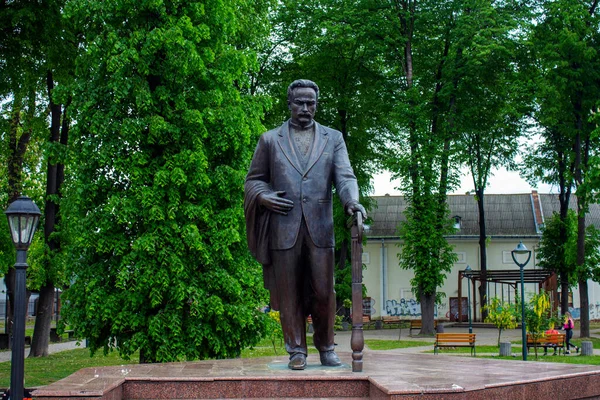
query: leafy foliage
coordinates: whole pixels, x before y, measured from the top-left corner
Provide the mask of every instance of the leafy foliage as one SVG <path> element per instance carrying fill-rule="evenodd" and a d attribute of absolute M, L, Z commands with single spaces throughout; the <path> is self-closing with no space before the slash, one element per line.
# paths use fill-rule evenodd
<path fill-rule="evenodd" d="M 567 0 L 549 0 L 540 2 L 538 19 L 532 34 L 533 51 L 537 73 L 533 75 L 537 85 L 536 96 L 537 106 L 535 116 L 549 145 L 543 146 L 531 158 L 544 160 L 534 170 L 537 175 L 559 184 L 561 199 L 561 217 L 565 220 L 569 196 L 572 189 L 576 189 L 578 222 L 577 241 L 577 266 L 585 265 L 585 218 L 593 184 L 588 177 L 598 168 L 590 163 L 598 149 L 597 137 L 592 133 L 596 127 L 592 123 L 592 115 L 597 108 L 600 89 L 600 76 L 598 71 L 600 34 L 597 28 L 599 20 L 598 2 L 575 2 Z M 589 306 L 587 280 L 580 280 L 581 335 L 589 337 Z M 561 277 L 563 291 L 568 285 L 565 277 Z M 563 312 L 566 305 L 564 301 Z"/>
<path fill-rule="evenodd" d="M 525 320 L 527 330 L 535 342 L 538 342 L 546 330 L 552 327 L 554 327 L 556 320 L 551 313 L 551 305 L 549 295 L 545 291 L 540 293 L 536 294 L 531 298 L 528 306 L 526 307 Z M 537 359 L 537 347 L 535 347 L 535 356 Z"/>
<path fill-rule="evenodd" d="M 486 322 L 494 324 L 498 329 L 498 347 L 500 346 L 501 334 L 503 330 L 516 328 L 517 326 L 518 311 L 515 304 L 506 302 L 502 302 L 499 298 L 495 297 L 490 299 L 489 303 L 486 307 L 488 312 L 485 321 Z"/>
<path fill-rule="evenodd" d="M 281 348 L 283 340 L 283 333 L 281 324 L 280 315 L 279 311 L 269 311 L 268 316 L 266 329 L 270 340 L 272 344 L 274 353 L 277 354 L 277 343 Z"/>
<path fill-rule="evenodd" d="M 413 202 L 407 209 L 407 220 L 402 226 L 403 245 L 400 264 L 402 268 L 412 270 L 415 275 L 411 282 L 414 294 L 419 297 L 425 294 L 435 296 L 438 287 L 442 285 L 456 258 L 452 247 L 446 240 L 444 236 L 453 229 L 450 225 L 449 218 L 444 230 L 436 229 L 436 225 L 439 221 L 436 211 L 436 200 L 426 206 L 416 208 Z"/>
<path fill-rule="evenodd" d="M 551 218 L 546 221 L 539 247 L 538 254 L 539 261 L 538 265 L 549 270 L 557 272 L 563 272 L 570 275 L 569 281 L 574 283 L 580 280 L 586 280 L 591 279 L 600 283 L 600 231 L 592 225 L 588 226 L 586 230 L 585 246 L 586 250 L 585 264 L 577 266 L 577 215 L 573 210 L 569 210 L 565 223 L 562 221 L 559 215 L 555 213 Z M 564 243 L 560 237 L 560 230 L 562 224 L 567 234 L 567 239 Z M 564 266 L 567 268 L 563 271 L 558 270 L 557 266 Z"/>
<path fill-rule="evenodd" d="M 265 328 L 266 317 L 258 308 L 266 302 L 259 265 L 252 260 L 246 248 L 242 202 L 244 177 L 258 133 L 263 130 L 259 120 L 263 104 L 249 97 L 240 88 L 247 87 L 247 72 L 254 64 L 253 53 L 235 47 L 238 40 L 246 44 L 249 32 L 241 30 L 266 17 L 258 2 L 255 8 L 243 1 L 147 1 L 73 1 L 69 2 L 66 12 L 84 33 L 73 102 L 77 111 L 71 160 L 74 179 L 70 183 L 68 205 L 72 242 L 70 270 L 72 283 L 65 295 L 64 317 L 80 337 L 88 338 L 91 351 L 116 349 L 126 358 L 139 349 L 141 362 L 158 362 L 215 357 L 238 357 L 242 348 L 256 343 Z"/>
<path fill-rule="evenodd" d="M 570 275 L 569 282 L 576 282 L 575 270 L 576 268 L 575 260 L 572 255 L 573 254 L 573 245 L 576 240 L 577 230 L 576 214 L 570 209 L 564 222 L 558 213 L 554 213 L 551 218 L 547 219 L 543 231 L 539 246 L 538 255 L 539 261 L 538 266 L 558 273 Z M 567 242 L 563 241 L 561 237 L 561 227 L 563 227 L 567 235 Z M 568 252 L 572 256 L 567 257 Z"/>

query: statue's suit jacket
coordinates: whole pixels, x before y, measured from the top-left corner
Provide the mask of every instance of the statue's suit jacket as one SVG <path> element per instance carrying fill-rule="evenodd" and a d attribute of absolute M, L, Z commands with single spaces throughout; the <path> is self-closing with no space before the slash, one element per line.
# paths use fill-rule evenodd
<path fill-rule="evenodd" d="M 245 207 L 247 234 L 249 247 L 255 258 L 265 266 L 265 286 L 273 291 L 267 269 L 270 263 L 269 250 L 284 250 L 292 248 L 297 240 L 303 215 L 313 243 L 318 247 L 334 247 L 332 188 L 334 186 L 344 208 L 352 201 L 358 201 L 359 192 L 356 178 L 350 164 L 346 147 L 341 132 L 321 125 L 315 122 L 315 135 L 312 149 L 304 166 L 294 147 L 290 134 L 288 121 L 279 127 L 261 135 L 245 182 Z M 262 192 L 286 191 L 284 197 L 294 202 L 294 207 L 285 215 L 269 212 L 259 207 L 257 199 Z"/>
<path fill-rule="evenodd" d="M 250 168 L 246 178 L 246 197 L 251 192 L 285 191 L 284 197 L 293 201 L 295 206 L 285 215 L 271 213 L 269 225 L 269 248 L 273 250 L 284 250 L 293 247 L 297 239 L 303 215 L 310 235 L 316 247 L 334 247 L 332 192 L 333 184 L 345 209 L 350 201 L 358 201 L 358 188 L 356 178 L 350 164 L 346 147 L 341 132 L 321 125 L 315 122 L 315 135 L 312 148 L 305 167 L 302 163 L 301 158 L 297 153 L 290 136 L 289 123 L 287 122 L 281 126 L 262 135 L 256 148 Z"/>

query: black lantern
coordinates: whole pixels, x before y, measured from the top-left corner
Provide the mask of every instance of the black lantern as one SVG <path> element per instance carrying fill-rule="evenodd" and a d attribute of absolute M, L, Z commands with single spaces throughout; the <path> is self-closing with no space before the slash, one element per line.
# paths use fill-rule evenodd
<path fill-rule="evenodd" d="M 26 250 L 29 248 L 41 214 L 40 210 L 30 198 L 26 196 L 20 196 L 18 199 L 11 203 L 5 212 L 7 216 L 12 240 L 17 250 Z"/>
<path fill-rule="evenodd" d="M 5 212 L 7 216 L 12 240 L 17 251 L 15 267 L 14 313 L 13 330 L 10 395 L 11 400 L 22 400 L 24 396 L 24 349 L 26 306 L 26 286 L 27 252 L 38 224 L 41 212 L 31 199 L 26 196 L 21 196 L 9 205 Z"/>

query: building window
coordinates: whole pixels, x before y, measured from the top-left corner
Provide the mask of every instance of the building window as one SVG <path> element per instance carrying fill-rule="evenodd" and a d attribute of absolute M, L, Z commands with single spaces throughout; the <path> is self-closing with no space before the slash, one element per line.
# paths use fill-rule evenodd
<path fill-rule="evenodd" d="M 456 215 L 453 218 L 454 222 L 453 226 L 456 230 L 460 230 L 461 228 L 461 222 L 462 218 L 460 216 Z"/>

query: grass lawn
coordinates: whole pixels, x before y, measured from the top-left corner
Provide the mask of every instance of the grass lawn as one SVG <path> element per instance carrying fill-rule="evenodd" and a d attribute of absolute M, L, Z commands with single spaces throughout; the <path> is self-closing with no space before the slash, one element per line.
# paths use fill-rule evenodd
<path fill-rule="evenodd" d="M 438 350 L 438 354 L 461 354 L 463 353 L 469 355 L 471 354 L 471 348 L 467 347 L 458 347 L 454 348 L 442 348 Z M 475 348 L 477 354 L 488 353 L 499 353 L 499 349 L 498 346 L 492 345 L 476 345 Z M 426 353 L 434 353 L 433 344 L 431 344 L 432 349 L 425 352 Z M 518 350 L 521 351 L 521 347 L 518 347 Z"/>
<path fill-rule="evenodd" d="M 25 387 L 29 388 L 46 385 L 64 378 L 80 369 L 88 367 L 94 367 L 109 366 L 139 363 L 139 354 L 137 354 L 127 362 L 119 357 L 117 353 L 113 352 L 105 357 L 100 350 L 94 357 L 90 357 L 89 353 L 89 349 L 85 348 L 70 350 L 52 354 L 47 357 L 33 358 L 25 358 L 25 365 L 24 369 L 25 381 Z M 10 385 L 10 362 L 2 362 L 0 365 L 0 388 L 8 388 Z"/>
<path fill-rule="evenodd" d="M 404 348 L 426 346 L 433 346 L 432 342 L 421 341 L 405 340 L 389 340 L 369 339 L 365 339 L 365 346 L 372 350 L 390 350 Z"/>
<path fill-rule="evenodd" d="M 46 385 L 62 379 L 83 368 L 91 367 L 114 366 L 139 363 L 139 353 L 137 353 L 129 360 L 122 359 L 117 352 L 111 352 L 105 357 L 101 351 L 90 357 L 88 348 L 83 348 L 51 354 L 47 357 L 35 358 L 25 358 L 25 387 L 28 388 Z M 266 338 L 251 349 L 242 350 L 241 358 L 251 358 L 286 355 L 285 349 L 281 341 L 276 341 L 274 350 L 272 342 Z M 10 384 L 10 362 L 1 362 L 0 367 L 0 388 L 8 388 Z M 307 344 L 312 347 L 312 337 L 307 337 Z M 318 353 L 316 349 L 309 347 L 309 353 Z"/>

